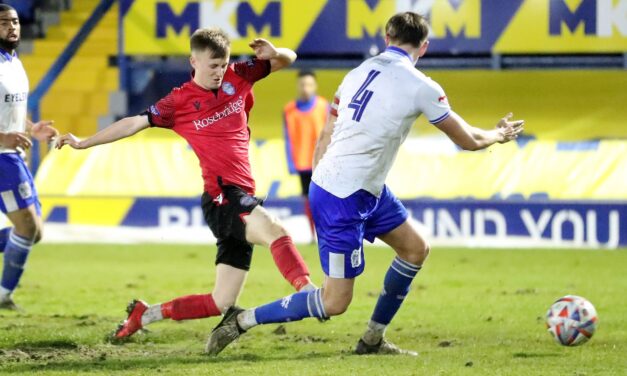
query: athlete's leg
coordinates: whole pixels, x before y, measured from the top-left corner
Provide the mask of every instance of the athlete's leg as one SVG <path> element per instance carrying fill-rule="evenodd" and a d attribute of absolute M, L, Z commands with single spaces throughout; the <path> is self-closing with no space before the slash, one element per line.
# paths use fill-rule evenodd
<path fill-rule="evenodd" d="M 385 329 L 399 309 L 409 290 L 411 284 L 427 256 L 429 248 L 426 242 L 411 225 L 408 219 L 408 213 L 401 203 L 388 188 L 384 187 L 377 210 L 367 221 L 366 238 L 372 242 L 376 236 L 393 248 L 397 254 L 385 276 L 382 290 L 365 334 L 360 340 L 356 349 L 356 353 L 380 353 L 384 352 L 397 353 L 408 353 L 383 340 Z"/>
<path fill-rule="evenodd" d="M 298 292 L 268 304 L 255 308 L 246 310 L 236 307 L 231 307 L 225 314 L 224 318 L 212 332 L 207 342 L 205 350 L 208 355 L 216 355 L 248 329 L 261 324 L 279 323 L 299 321 L 305 318 L 312 317 L 324 320 L 334 315 L 339 315 L 345 312 L 352 298 L 354 279 L 328 278 L 323 289 Z"/>
<path fill-rule="evenodd" d="M 258 200 L 235 187 L 231 186 L 224 190 L 228 201 L 223 204 L 214 202 L 208 195 L 204 194 L 201 202 L 206 220 L 213 233 L 217 237 L 216 274 L 216 281 L 212 294 L 197 294 L 180 297 L 164 303 L 151 306 L 142 314 L 142 324 L 145 325 L 168 317 L 174 320 L 183 320 L 209 317 L 219 315 L 235 304 L 241 292 L 251 263 L 253 247 L 245 238 L 245 225 L 240 218 L 239 214 L 249 211 L 249 205 L 255 206 Z M 231 221 L 223 220 L 225 216 L 230 217 Z"/>
<path fill-rule="evenodd" d="M 3 253 L 10 234 L 12 230 L 12 227 L 8 227 L 0 229 L 0 253 Z"/>
<path fill-rule="evenodd" d="M 32 176 L 23 159 L 16 153 L 0 154 L 0 211 L 6 215 L 13 225 L 3 246 L 4 260 L 2 278 L 0 282 L 0 308 L 17 309 L 11 297 L 21 278 L 27 258 L 33 245 L 41 239 L 42 233 L 41 208 L 38 199 Z"/>
<path fill-rule="evenodd" d="M 224 319 L 213 331 L 207 343 L 206 351 L 212 355 L 216 355 L 245 331 L 259 324 L 298 321 L 308 317 L 314 317 L 323 319 L 344 313 L 352 300 L 354 280 L 365 268 L 362 243 L 365 223 L 362 214 L 375 210 L 377 198 L 365 191 L 360 191 L 345 199 L 338 198 L 312 184 L 312 192 L 313 212 L 318 232 L 320 257 L 323 270 L 327 276 L 323 289 L 317 289 L 313 291 L 296 293 L 260 307 L 244 310 L 234 307 L 227 312 Z"/>
<path fill-rule="evenodd" d="M 292 284 L 297 291 L 304 289 L 311 290 L 315 288 L 309 277 L 309 271 L 305 262 L 293 242 L 287 231 L 277 218 L 271 215 L 266 209 L 259 205 L 257 205 L 250 214 L 243 217 L 246 225 L 245 233 L 247 241 L 253 244 L 262 245 L 270 248 L 274 260 L 279 270 L 286 280 Z"/>
<path fill-rule="evenodd" d="M 212 293 L 208 294 L 197 294 L 180 297 L 164 303 L 152 305 L 142 314 L 141 321 L 142 326 L 168 318 L 178 321 L 183 320 L 204 318 L 220 315 L 236 303 L 245 283 L 247 271 L 225 264 L 216 264 L 216 278 L 214 287 Z"/>
<path fill-rule="evenodd" d="M 13 233 L 22 238 L 26 239 L 30 242 L 35 243 L 39 242 L 42 236 L 42 231 L 41 208 L 32 175 L 24 161 L 18 154 L 11 153 L 7 154 L 0 154 L 0 203 L 0 211 L 5 214 L 13 225 Z M 6 234 L 7 229 L 2 229 L 1 232 Z"/>
<path fill-rule="evenodd" d="M 6 214 L 13 225 L 13 228 L 9 235 L 4 247 L 4 261 L 2 277 L 0 284 L 0 302 L 10 300 L 11 295 L 17 286 L 23 273 L 25 264 L 31 249 L 33 245 L 41 239 L 42 227 L 40 217 L 38 213 L 37 204 L 32 204 L 25 208 L 10 212 Z"/>
<path fill-rule="evenodd" d="M 324 288 L 311 291 L 299 292 L 259 307 L 243 311 L 237 315 L 237 322 L 240 329 L 244 331 L 261 324 L 279 323 L 297 321 L 310 317 L 324 319 L 343 314 L 350 304 L 353 296 L 354 278 L 326 278 Z"/>
<path fill-rule="evenodd" d="M 386 327 L 391 321 L 399 309 L 409 291 L 411 283 L 421 268 L 429 252 L 429 246 L 408 221 L 386 234 L 378 237 L 396 251 L 397 255 L 385 275 L 383 287 L 367 329 L 361 339 L 368 345 L 375 345 L 381 342 L 384 336 Z"/>
<path fill-rule="evenodd" d="M 289 235 L 287 231 L 280 221 L 261 206 L 257 205 L 249 215 L 243 216 L 243 219 L 246 225 L 245 235 L 247 241 L 253 244 L 268 247 L 270 247 L 273 242 L 281 238 Z"/>
<path fill-rule="evenodd" d="M 327 277 L 325 280 L 324 286 L 322 294 L 322 298 L 326 314 L 329 316 L 335 316 L 343 314 L 348 308 L 352 300 L 355 278 L 335 278 Z"/>
<path fill-rule="evenodd" d="M 37 204 L 32 204 L 27 207 L 7 214 L 6 215 L 13 225 L 13 233 L 23 238 L 28 239 L 33 243 L 37 243 L 41 240 L 43 231 L 42 219 L 38 212 Z"/>
<path fill-rule="evenodd" d="M 143 301 L 133 300 L 127 309 L 129 316 L 114 332 L 113 337 L 119 340 L 129 337 L 148 324 L 165 319 L 180 320 L 197 319 L 221 315 L 226 310 L 235 304 L 242 290 L 252 259 L 252 246 L 244 241 L 230 237 L 222 239 L 218 239 L 216 261 L 216 280 L 212 294 L 196 294 L 179 297 L 167 302 L 150 306 Z"/>
<path fill-rule="evenodd" d="M 244 241 L 230 237 L 223 239 L 219 239 L 217 243 L 218 251 L 216 257 L 216 280 L 212 294 L 192 295 L 176 299 L 162 305 L 164 316 L 176 320 L 194 319 L 219 315 L 235 304 L 241 292 L 251 265 L 253 247 Z"/>
<path fill-rule="evenodd" d="M 378 236 L 380 239 L 393 248 L 399 258 L 411 264 L 418 265 L 422 265 L 426 259 L 430 251 L 430 247 L 426 240 L 421 236 L 411 224 L 409 220 L 406 221 L 390 232 L 386 234 Z"/>

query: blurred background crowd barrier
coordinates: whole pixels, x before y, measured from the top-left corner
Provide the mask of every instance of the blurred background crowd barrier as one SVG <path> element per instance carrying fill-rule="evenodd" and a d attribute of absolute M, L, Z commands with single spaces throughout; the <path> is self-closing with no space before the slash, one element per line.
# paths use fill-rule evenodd
<path fill-rule="evenodd" d="M 197 27 L 219 26 L 231 34 L 233 60 L 249 58 L 248 41 L 259 36 L 299 52 L 296 67 L 316 70 L 320 95 L 331 99 L 345 72 L 385 48 L 381 32 L 387 19 L 396 12 L 411 10 L 427 15 L 431 23 L 430 48 L 417 67 L 443 85 L 453 109 L 474 125 L 491 128 L 508 111 L 526 120 L 526 132 L 517 142 L 478 152 L 462 152 L 423 119 L 419 119 L 402 149 L 387 183 L 407 205 L 417 223 L 439 244 L 508 247 L 592 247 L 615 248 L 627 246 L 627 0 L 310 0 L 306 1 L 236 0 L 181 1 L 177 0 L 92 0 L 70 1 L 6 0 L 19 11 L 25 34 L 19 53 L 32 83 L 29 107 L 34 118 L 54 119 L 59 130 L 87 137 L 119 118 L 138 113 L 191 77 L 188 61 L 189 36 Z M 197 160 L 185 142 L 171 132 L 154 129 L 119 143 L 84 151 L 50 151 L 42 144 L 30 155 L 47 222 L 60 232 L 84 226 L 167 231 L 203 229 L 203 236 L 189 240 L 204 242 L 209 238 L 200 211 L 201 178 Z M 280 216 L 299 240 L 309 241 L 297 176 L 288 174 L 282 122 L 282 107 L 295 96 L 297 70 L 289 70 L 272 75 L 255 86 L 256 103 L 251 115 L 251 159 L 260 197 L 267 197 L 266 206 Z"/>

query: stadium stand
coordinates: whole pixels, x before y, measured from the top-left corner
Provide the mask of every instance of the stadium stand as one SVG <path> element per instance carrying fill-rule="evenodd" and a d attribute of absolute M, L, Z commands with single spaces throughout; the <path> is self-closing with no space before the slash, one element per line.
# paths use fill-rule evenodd
<path fill-rule="evenodd" d="M 109 113 L 109 93 L 118 88 L 118 70 L 109 66 L 109 57 L 117 53 L 117 6 L 114 6 L 97 26 L 75 56 L 65 68 L 44 99 L 41 108 L 41 118 L 55 120 L 55 126 L 62 132 L 71 132 L 79 134 L 93 133 L 97 128 L 99 117 Z M 74 2 L 71 9 L 60 12 L 60 22 L 47 28 L 45 38 L 35 40 L 32 53 L 21 55 L 22 61 L 28 73 L 32 91 L 45 74 L 99 2 L 98 0 L 83 0 Z"/>

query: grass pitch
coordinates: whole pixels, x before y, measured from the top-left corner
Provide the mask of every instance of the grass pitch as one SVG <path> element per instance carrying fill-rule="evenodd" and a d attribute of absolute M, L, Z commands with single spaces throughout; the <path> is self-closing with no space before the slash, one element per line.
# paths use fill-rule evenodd
<path fill-rule="evenodd" d="M 124 309 L 129 300 L 136 297 L 152 302 L 164 301 L 180 295 L 209 292 L 214 278 L 214 247 L 163 245 L 41 245 L 34 249 L 16 299 L 27 313 L 0 312 L 0 374 L 126 374 L 153 375 L 157 374 L 310 375 L 627 375 L 627 251 L 518 250 L 514 251 L 435 249 L 414 283 L 412 291 L 388 331 L 387 337 L 399 345 L 420 352 L 418 358 L 351 355 L 351 351 L 367 322 L 381 286 L 384 274 L 393 257 L 392 250 L 372 247 L 366 250 L 366 272 L 358 278 L 354 300 L 348 312 L 323 324 L 311 319 L 285 325 L 285 333 L 276 325 L 254 328 L 215 359 L 202 355 L 206 337 L 219 318 L 180 322 L 166 321 L 149 326 L 150 333 L 138 335 L 125 345 L 109 345 L 103 339 L 125 315 Z M 580 347 L 566 348 L 555 344 L 544 328 L 544 314 L 554 299 L 567 294 L 581 295 L 592 301 L 599 314 L 600 326 L 592 341 Z M 292 292 L 273 264 L 269 252 L 259 247 L 240 304 L 249 307 L 282 297 Z M 300 247 L 318 283 L 322 280 L 316 248 Z"/>

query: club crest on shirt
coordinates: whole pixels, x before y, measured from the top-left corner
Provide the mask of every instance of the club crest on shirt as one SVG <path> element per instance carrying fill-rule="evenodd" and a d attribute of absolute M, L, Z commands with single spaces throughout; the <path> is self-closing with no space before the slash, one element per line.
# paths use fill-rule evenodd
<path fill-rule="evenodd" d="M 352 251 L 351 258 L 351 266 L 354 268 L 356 268 L 360 266 L 362 262 L 361 253 L 360 249 L 356 249 Z"/>
<path fill-rule="evenodd" d="M 232 83 L 228 82 L 224 82 L 222 85 L 222 90 L 228 95 L 232 95 L 235 93 L 235 89 Z"/>
<path fill-rule="evenodd" d="M 18 185 L 18 191 L 22 199 L 27 199 L 31 197 L 32 195 L 32 190 L 30 184 L 27 182 L 22 182 L 22 183 Z"/>
<path fill-rule="evenodd" d="M 151 105 L 149 109 L 152 114 L 158 116 L 160 115 L 160 113 L 156 106 L 155 105 Z"/>

